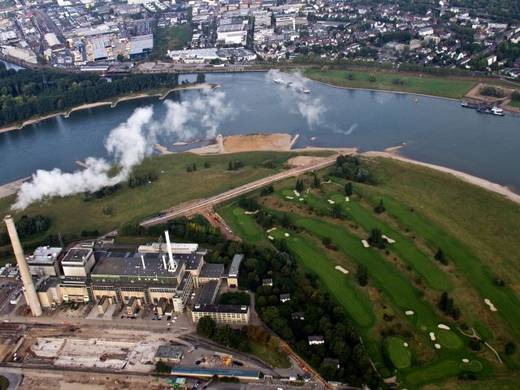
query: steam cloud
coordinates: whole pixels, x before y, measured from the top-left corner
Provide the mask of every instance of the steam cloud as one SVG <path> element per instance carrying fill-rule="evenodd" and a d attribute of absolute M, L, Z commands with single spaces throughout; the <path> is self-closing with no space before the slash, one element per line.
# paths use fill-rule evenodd
<path fill-rule="evenodd" d="M 225 94 L 221 92 L 204 93 L 193 99 L 180 102 L 176 102 L 168 100 L 164 101 L 167 111 L 164 119 L 160 122 L 155 121 L 152 107 L 137 108 L 128 119 L 110 132 L 105 142 L 105 147 L 112 161 L 101 158 L 90 157 L 85 160 L 85 169 L 69 173 L 64 172 L 57 168 L 49 171 L 43 170 L 38 170 L 32 176 L 32 180 L 23 184 L 18 192 L 16 201 L 13 205 L 12 209 L 23 209 L 34 202 L 57 196 L 62 197 L 88 191 L 93 192 L 107 186 L 112 186 L 127 179 L 133 167 L 141 163 L 144 158 L 152 154 L 158 135 L 174 135 L 180 140 L 188 140 L 203 131 L 206 138 L 213 138 L 216 134 L 219 124 L 231 114 L 231 107 L 225 103 Z M 118 169 L 115 175 L 111 174 L 114 164 Z"/>
<path fill-rule="evenodd" d="M 326 111 L 326 108 L 321 99 L 311 94 L 305 94 L 303 91 L 307 89 L 308 80 L 298 72 L 289 74 L 274 70 L 270 70 L 266 76 L 267 80 L 270 82 L 281 81 L 277 84 L 281 93 L 282 100 L 289 105 L 294 105 L 295 101 L 299 114 L 303 116 L 307 122 L 308 126 L 312 130 L 323 121 L 323 115 Z M 283 92 L 287 91 L 289 95 Z"/>

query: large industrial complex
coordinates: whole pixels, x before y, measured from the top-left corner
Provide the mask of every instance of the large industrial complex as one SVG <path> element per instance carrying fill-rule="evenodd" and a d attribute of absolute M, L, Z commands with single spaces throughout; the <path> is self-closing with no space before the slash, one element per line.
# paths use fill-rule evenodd
<path fill-rule="evenodd" d="M 14 250 L 24 288 L 24 294 L 33 316 L 41 316 L 43 310 L 67 303 L 95 303 L 99 315 L 103 315 L 113 306 L 112 313 L 121 313 L 122 317 L 133 318 L 143 309 L 152 310 L 157 317 L 168 316 L 189 310 L 194 323 L 204 316 L 211 316 L 217 323 L 236 324 L 248 324 L 250 317 L 250 305 L 218 305 L 216 301 L 220 290 L 237 288 L 238 274 L 243 255 L 235 255 L 227 273 L 223 264 L 213 264 L 205 261 L 206 251 L 194 243 L 170 243 L 169 233 L 165 230 L 165 242 L 142 245 L 131 251 L 108 245 L 98 248 L 94 241 L 79 242 L 65 249 L 56 247 L 39 247 L 29 256 L 25 257 L 12 219 L 8 216 L 5 220 Z"/>

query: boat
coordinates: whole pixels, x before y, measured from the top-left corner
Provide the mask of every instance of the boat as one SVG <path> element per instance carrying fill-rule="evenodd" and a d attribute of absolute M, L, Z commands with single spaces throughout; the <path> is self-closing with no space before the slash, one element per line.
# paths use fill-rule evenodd
<path fill-rule="evenodd" d="M 303 89 L 303 93 L 308 94 L 312 93 L 311 92 L 311 90 L 307 89 Z"/>
<path fill-rule="evenodd" d="M 279 84 L 283 84 L 283 80 L 278 78 L 277 78 L 273 80 L 274 83 Z"/>
<path fill-rule="evenodd" d="M 492 107 L 488 106 L 482 106 L 478 108 L 477 107 L 477 112 L 485 114 L 487 114 L 499 116 L 504 116 L 504 114 L 503 109 L 495 106 Z"/>

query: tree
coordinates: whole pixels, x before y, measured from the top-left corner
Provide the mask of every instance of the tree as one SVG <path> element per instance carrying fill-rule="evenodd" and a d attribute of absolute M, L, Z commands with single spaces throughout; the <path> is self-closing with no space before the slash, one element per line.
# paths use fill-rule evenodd
<path fill-rule="evenodd" d="M 360 286 L 366 286 L 368 283 L 368 273 L 367 269 L 363 264 L 359 264 L 357 270 L 357 279 Z"/>
<path fill-rule="evenodd" d="M 334 218 L 336 218 L 340 219 L 343 217 L 342 213 L 342 209 L 340 205 L 338 204 L 334 204 L 331 211 L 331 216 Z"/>
<path fill-rule="evenodd" d="M 313 185 L 312 183 L 313 188 L 320 188 L 321 184 L 319 177 L 315 174 L 313 180 Z"/>
<path fill-rule="evenodd" d="M 296 182 L 295 186 L 295 190 L 300 193 L 303 192 L 304 188 L 304 185 L 303 180 L 299 179 Z"/>
<path fill-rule="evenodd" d="M 509 356 L 514 354 L 516 350 L 516 346 L 514 342 L 509 341 L 509 342 L 506 343 L 504 349 L 505 354 Z"/>
<path fill-rule="evenodd" d="M 196 78 L 196 82 L 199 83 L 205 83 L 205 74 L 203 73 L 198 73 Z"/>
<path fill-rule="evenodd" d="M 215 322 L 212 318 L 208 316 L 203 316 L 199 321 L 197 325 L 197 334 L 207 338 L 212 338 L 215 336 L 217 327 Z"/>
<path fill-rule="evenodd" d="M 345 184 L 344 191 L 346 196 L 352 196 L 353 192 L 353 187 L 352 182 L 348 182 Z"/>
<path fill-rule="evenodd" d="M 448 262 L 444 253 L 440 247 L 435 254 L 434 258 L 442 264 L 447 266 Z"/>
<path fill-rule="evenodd" d="M 123 54 L 118 54 L 117 57 L 117 61 L 120 62 L 124 62 L 125 60 L 125 58 Z"/>
<path fill-rule="evenodd" d="M 379 203 L 374 209 L 374 211 L 378 214 L 380 214 L 386 211 L 382 198 Z"/>
<path fill-rule="evenodd" d="M 382 237 L 382 233 L 379 229 L 375 228 L 376 229 L 372 229 L 369 238 L 368 237 L 368 242 L 373 246 L 380 249 L 384 249 L 386 246 L 387 241 Z"/>

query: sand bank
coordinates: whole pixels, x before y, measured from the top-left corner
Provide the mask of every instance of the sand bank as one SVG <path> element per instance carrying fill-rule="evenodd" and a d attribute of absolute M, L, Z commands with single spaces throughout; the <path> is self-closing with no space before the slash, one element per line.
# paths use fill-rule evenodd
<path fill-rule="evenodd" d="M 466 182 L 499 194 L 516 203 L 520 204 L 520 195 L 514 192 L 507 187 L 475 176 L 446 167 L 414 160 L 404 157 L 394 152 L 385 151 L 381 152 L 371 151 L 360 154 L 369 157 L 380 157 L 389 158 L 413 164 L 422 166 L 442 172 L 450 174 Z"/>
<path fill-rule="evenodd" d="M 0 186 L 0 199 L 3 198 L 10 196 L 16 193 L 20 188 L 24 182 L 28 181 L 32 177 L 26 177 L 21 179 L 20 179 Z"/>
<path fill-rule="evenodd" d="M 207 89 L 214 89 L 220 86 L 218 84 L 204 83 L 200 84 L 187 84 L 178 86 L 170 89 L 165 92 L 151 93 L 145 93 L 130 95 L 118 98 L 116 100 L 104 101 L 89 103 L 74 107 L 68 110 L 50 114 L 29 119 L 24 121 L 20 124 L 16 124 L 0 128 L 0 133 L 17 130 L 19 130 L 25 127 L 54 117 L 62 116 L 68 119 L 72 112 L 80 111 L 103 106 L 109 106 L 114 109 L 120 102 L 153 97 L 157 97 L 161 100 L 164 100 L 171 92 L 184 90 Z"/>
<path fill-rule="evenodd" d="M 252 151 L 290 151 L 298 136 L 293 137 L 286 133 L 273 133 L 271 134 L 253 134 L 245 135 L 217 136 L 215 144 L 189 150 L 189 152 L 200 154 L 217 154 L 236 153 Z"/>

